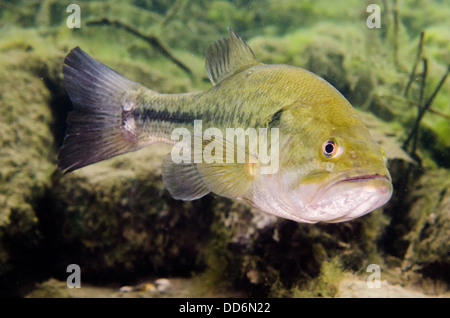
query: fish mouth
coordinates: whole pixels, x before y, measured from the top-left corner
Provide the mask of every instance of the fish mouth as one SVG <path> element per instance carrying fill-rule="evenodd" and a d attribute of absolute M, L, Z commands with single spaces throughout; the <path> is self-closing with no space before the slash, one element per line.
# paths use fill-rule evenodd
<path fill-rule="evenodd" d="M 391 183 L 390 176 L 382 174 L 360 174 L 362 175 L 355 174 L 347 176 L 342 174 L 336 178 L 332 181 L 326 186 L 318 189 L 314 195 L 313 195 L 309 201 L 310 204 L 314 204 L 314 202 L 318 202 L 325 193 L 331 188 L 338 184 L 348 182 L 352 183 L 365 182 L 376 180 L 384 180 L 389 183 Z"/>
<path fill-rule="evenodd" d="M 332 184 L 333 185 L 337 183 L 344 182 L 358 182 L 376 179 L 384 179 L 389 182 L 390 182 L 390 179 L 385 175 L 373 174 L 371 175 L 365 175 L 349 177 L 342 179 Z"/>

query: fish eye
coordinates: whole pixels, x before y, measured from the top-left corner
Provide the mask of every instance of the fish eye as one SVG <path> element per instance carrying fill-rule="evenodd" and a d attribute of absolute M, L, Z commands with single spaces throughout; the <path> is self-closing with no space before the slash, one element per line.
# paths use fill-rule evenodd
<path fill-rule="evenodd" d="M 337 154 L 338 150 L 338 146 L 336 142 L 335 141 L 330 139 L 331 140 L 327 140 L 322 146 L 322 152 L 324 156 L 328 158 L 333 157 Z"/>

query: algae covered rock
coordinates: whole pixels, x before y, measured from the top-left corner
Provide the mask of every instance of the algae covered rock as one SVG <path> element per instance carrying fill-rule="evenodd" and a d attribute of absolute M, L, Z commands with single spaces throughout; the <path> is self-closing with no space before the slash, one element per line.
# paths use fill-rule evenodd
<path fill-rule="evenodd" d="M 342 47 L 336 42 L 330 39 L 326 38 L 321 41 L 314 41 L 308 44 L 304 52 L 307 62 L 305 68 L 319 76 L 322 77 L 336 88 L 339 92 L 345 96 L 350 96 L 350 83 L 347 72 L 344 66 L 345 53 Z"/>
<path fill-rule="evenodd" d="M 442 279 L 450 284 L 450 244 L 449 240 L 450 234 L 450 174 L 448 170 L 442 170 L 428 171 L 419 179 L 412 194 L 411 202 L 411 208 L 408 215 L 408 219 L 411 231 L 405 235 L 404 239 L 408 242 L 408 247 L 405 254 L 402 266 L 404 270 L 411 270 L 421 272 L 424 276 Z"/>
<path fill-rule="evenodd" d="M 63 254 L 59 260 L 67 266 L 71 260 L 82 268 L 84 277 L 95 280 L 110 279 L 112 274 L 117 280 L 134 278 L 138 275 L 172 274 L 187 275 L 192 271 L 201 269 L 204 265 L 200 253 L 205 237 L 209 232 L 212 214 L 204 212 L 208 205 L 208 200 L 185 202 L 173 200 L 163 186 L 160 167 L 162 158 L 168 151 L 167 147 L 150 146 L 149 148 L 88 167 L 67 175 L 54 174 L 52 187 L 47 195 L 52 199 L 48 206 L 48 212 L 53 214 L 62 223 L 53 240 L 61 243 L 57 246 Z"/>
<path fill-rule="evenodd" d="M 356 271 L 364 269 L 370 262 L 379 261 L 377 253 L 376 241 L 382 234 L 387 221 L 380 209 L 362 218 L 349 222 L 337 224 L 301 224 L 269 215 L 248 207 L 240 203 L 227 200 L 214 200 L 212 208 L 215 215 L 215 221 L 212 225 L 210 240 L 205 253 L 208 266 L 205 275 L 206 279 L 216 283 L 239 286 L 254 296 L 281 295 L 292 295 L 289 291 L 284 294 L 281 290 L 287 291 L 296 286 L 304 288 L 310 280 L 321 275 L 323 262 L 330 262 L 343 270 Z M 332 261 L 336 256 L 340 259 Z"/>
<path fill-rule="evenodd" d="M 62 176 L 56 166 L 57 150 L 62 142 L 67 114 L 71 107 L 62 80 L 62 66 L 65 52 L 40 38 L 13 33 L 9 38 L 5 37 L 0 44 L 0 104 L 2 111 L 0 118 L 0 252 L 0 293 L 23 288 L 32 276 L 37 279 L 55 270 L 59 278 L 66 275 L 65 269 L 69 263 L 91 264 L 83 267 L 87 278 L 101 272 L 100 278 L 123 269 L 126 277 L 130 271 L 145 269 L 148 275 L 153 271 L 188 273 L 192 268 L 201 266 L 201 261 L 196 259 L 195 245 L 190 235 L 201 235 L 205 229 L 196 231 L 197 227 L 186 218 L 195 219 L 193 211 L 203 204 L 175 203 L 164 191 L 160 175 L 151 174 L 158 173 L 161 159 L 157 151 L 150 156 L 144 151 L 136 156 L 126 157 L 110 162 L 102 169 L 102 164 L 77 174 Z M 159 90 L 188 90 L 190 83 L 183 78 L 169 82 L 167 77 L 151 71 L 149 67 L 136 62 L 106 62 L 131 78 Z M 172 235 L 177 227 L 188 233 L 186 237 Z M 147 260 L 141 261 L 142 251 L 154 250 Z M 204 225 L 208 222 L 200 217 L 197 221 Z M 169 258 L 177 260 L 169 265 Z M 36 43 L 45 44 L 37 49 Z M 153 164 L 152 158 L 157 158 L 158 162 Z M 80 254 L 83 260 L 77 259 Z"/>
<path fill-rule="evenodd" d="M 54 168 L 51 162 L 51 157 L 53 153 L 53 135 L 51 131 L 52 119 L 52 112 L 48 105 L 51 99 L 51 94 L 41 76 L 45 76 L 39 60 L 35 55 L 26 53 L 21 48 L 0 52 L 0 107 L 2 111 L 0 118 L 0 255 L 0 286 L 7 286 L 7 277 L 11 278 L 17 267 L 26 268 L 32 260 L 38 256 L 42 237 L 37 213 L 35 209 L 35 203 L 50 181 L 50 176 Z"/>

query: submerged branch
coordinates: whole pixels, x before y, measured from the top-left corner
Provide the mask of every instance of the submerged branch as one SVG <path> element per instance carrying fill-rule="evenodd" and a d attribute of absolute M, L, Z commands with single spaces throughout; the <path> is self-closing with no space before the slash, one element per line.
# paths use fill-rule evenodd
<path fill-rule="evenodd" d="M 156 36 L 150 35 L 146 35 L 142 33 L 136 29 L 128 25 L 116 20 L 111 20 L 107 18 L 100 18 L 102 19 L 87 22 L 87 25 L 111 25 L 122 29 L 128 32 L 145 41 L 162 53 L 166 57 L 179 67 L 185 71 L 189 76 L 192 76 L 192 72 L 190 68 L 180 61 L 169 51 Z"/>
<path fill-rule="evenodd" d="M 414 80 L 416 73 L 416 69 L 421 57 L 423 49 L 423 45 L 425 32 L 423 31 L 422 30 L 420 37 L 415 63 L 414 62 L 413 68 L 409 77 L 409 79 L 405 89 L 404 96 L 407 97 L 409 89 L 411 85 Z"/>
<path fill-rule="evenodd" d="M 444 113 L 442 113 L 442 112 L 432 108 L 429 108 L 429 112 L 433 113 L 444 118 L 448 120 L 450 120 L 450 115 L 448 115 Z"/>
<path fill-rule="evenodd" d="M 428 70 L 428 60 L 425 58 L 422 59 L 423 65 L 423 70 L 421 78 L 421 82 L 419 99 L 418 114 L 418 119 L 421 115 L 420 113 L 423 107 L 421 109 L 421 105 L 423 105 L 423 101 L 426 83 L 426 79 Z M 411 155 L 415 155 L 417 147 L 417 143 L 419 135 L 419 131 L 417 130 L 413 138 L 413 143 L 412 148 L 410 153 Z"/>
<path fill-rule="evenodd" d="M 176 1 L 168 11 L 161 23 L 161 27 L 164 28 L 168 22 L 169 21 L 174 18 L 177 14 L 184 9 L 188 2 L 188 0 L 176 0 Z"/>
<path fill-rule="evenodd" d="M 400 22 L 399 1 L 395 0 L 394 5 L 393 11 L 394 25 L 394 33 L 393 46 L 394 62 L 397 69 L 398 70 L 400 69 L 400 65 L 398 56 L 399 44 L 399 40 Z"/>
<path fill-rule="evenodd" d="M 421 78 L 421 82 L 419 100 L 419 105 L 423 105 L 423 101 L 426 83 L 426 79 L 428 70 L 428 60 L 425 58 L 422 59 L 423 66 L 423 70 Z"/>
<path fill-rule="evenodd" d="M 431 106 L 440 89 L 441 89 L 447 77 L 450 72 L 450 65 L 449 65 L 446 72 L 441 79 L 439 83 L 431 95 L 428 99 L 423 105 L 423 106 L 419 104 L 418 109 L 418 115 L 411 131 L 403 145 L 403 149 L 406 151 L 410 143 L 413 138 L 417 138 L 418 130 L 420 122 L 426 112 Z M 426 64 L 424 61 L 424 71 L 423 75 L 427 76 L 426 75 Z M 422 85 L 425 86 L 425 79 L 422 79 Z M 422 86 L 421 91 L 421 95 L 424 88 Z M 414 155 L 414 153 L 412 152 L 409 154 Z"/>
<path fill-rule="evenodd" d="M 424 111 L 426 111 L 431 105 L 434 99 L 437 95 L 439 91 L 443 85 L 450 72 L 450 66 L 449 64 L 446 72 L 441 79 L 435 90 L 427 101 L 424 105 Z"/>
<path fill-rule="evenodd" d="M 418 107 L 420 105 L 418 102 L 411 100 L 405 98 L 397 95 L 378 95 L 379 97 L 387 99 L 391 99 L 396 100 L 409 105 Z M 440 111 L 430 107 L 428 110 L 430 112 L 441 117 L 446 118 L 444 119 L 450 120 L 450 115 L 448 115 Z"/>

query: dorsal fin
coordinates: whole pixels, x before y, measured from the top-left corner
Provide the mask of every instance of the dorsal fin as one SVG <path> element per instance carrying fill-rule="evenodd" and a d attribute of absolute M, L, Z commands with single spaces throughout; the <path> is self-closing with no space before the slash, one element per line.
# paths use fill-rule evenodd
<path fill-rule="evenodd" d="M 224 79 L 242 70 L 257 64 L 261 64 L 256 58 L 253 52 L 243 39 L 228 27 L 229 37 L 218 40 L 209 47 L 206 54 L 206 70 L 209 78 L 214 86 L 215 85 Z"/>

